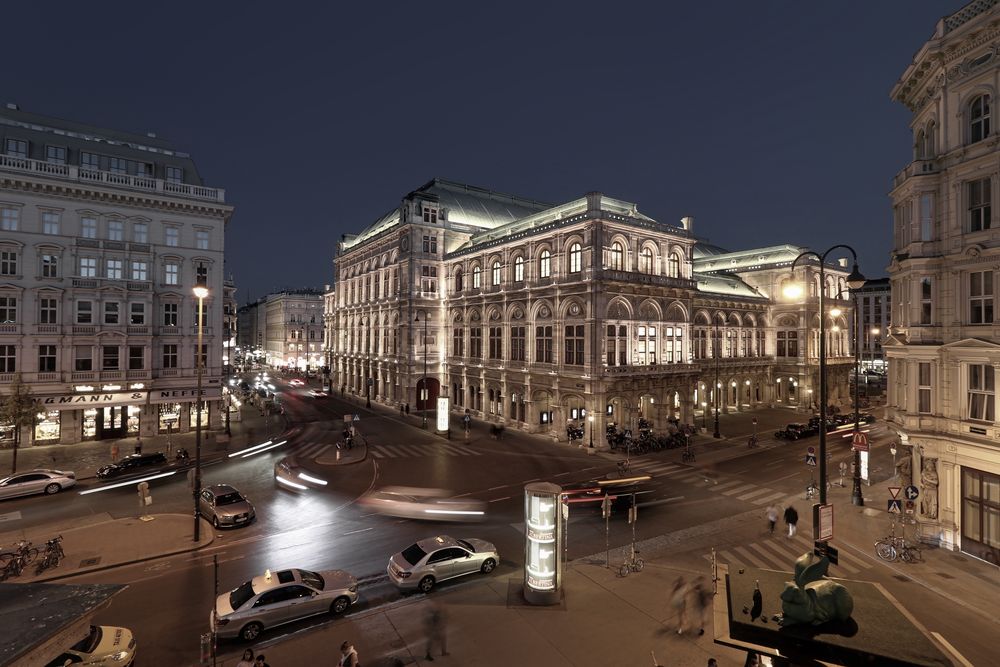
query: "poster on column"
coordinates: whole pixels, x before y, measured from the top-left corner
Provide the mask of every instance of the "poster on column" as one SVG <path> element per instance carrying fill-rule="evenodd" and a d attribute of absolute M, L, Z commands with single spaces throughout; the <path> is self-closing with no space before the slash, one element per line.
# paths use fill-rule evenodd
<path fill-rule="evenodd" d="M 440 432 L 445 432 L 449 430 L 449 398 L 446 396 L 439 396 L 437 400 L 437 418 L 436 429 Z"/>

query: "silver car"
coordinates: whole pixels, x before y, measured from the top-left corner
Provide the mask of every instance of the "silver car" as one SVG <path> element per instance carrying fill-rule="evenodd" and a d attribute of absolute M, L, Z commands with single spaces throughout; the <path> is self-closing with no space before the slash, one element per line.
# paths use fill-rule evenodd
<path fill-rule="evenodd" d="M 388 486 L 374 491 L 362 497 L 359 502 L 362 506 L 384 515 L 397 517 L 431 521 L 468 522 L 481 521 L 485 519 L 487 506 L 484 501 L 470 498 L 454 498 L 452 492 L 442 489 L 393 486 Z"/>
<path fill-rule="evenodd" d="M 289 456 L 277 461 L 274 466 L 274 474 L 276 485 L 280 488 L 297 492 L 305 491 L 311 488 L 322 488 L 327 486 L 328 482 L 317 475 L 302 467 L 294 456 Z"/>
<path fill-rule="evenodd" d="M 403 592 L 417 590 L 427 593 L 439 582 L 465 575 L 480 572 L 485 574 L 493 571 L 500 561 L 499 553 L 493 543 L 473 538 L 458 539 L 447 536 L 439 536 L 419 541 L 391 557 L 387 569 L 390 580 Z"/>
<path fill-rule="evenodd" d="M 202 516 L 211 521 L 215 528 L 232 527 L 247 525 L 255 519 L 255 508 L 246 497 L 232 486 L 223 484 L 218 484 L 202 489 L 199 499 L 199 510 Z"/>
<path fill-rule="evenodd" d="M 76 479 L 74 472 L 45 469 L 36 469 L 19 473 L 0 479 L 0 499 L 43 493 L 50 495 L 75 485 Z"/>
<path fill-rule="evenodd" d="M 218 638 L 241 638 L 246 641 L 256 640 L 262 630 L 323 613 L 342 613 L 358 599 L 356 578 L 341 569 L 316 572 L 300 569 L 288 569 L 275 572 L 267 571 L 229 592 L 218 597 L 210 619 Z"/>

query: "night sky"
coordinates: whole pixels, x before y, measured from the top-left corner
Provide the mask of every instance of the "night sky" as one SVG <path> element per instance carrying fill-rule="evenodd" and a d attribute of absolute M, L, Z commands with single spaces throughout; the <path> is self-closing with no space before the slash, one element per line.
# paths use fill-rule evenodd
<path fill-rule="evenodd" d="M 838 242 L 856 247 L 865 276 L 884 276 L 892 237 L 888 188 L 911 154 L 908 110 L 887 95 L 939 18 L 961 8 L 961 1 L 899 0 L 816 2 L 758 2 L 643 3 L 327 3 L 323 2 L 15 3 L 5 6 L 3 100 L 30 111 L 117 129 L 156 133 L 193 156 L 207 185 L 224 188 L 236 211 L 226 235 L 227 271 L 235 277 L 241 304 L 285 287 L 321 287 L 332 280 L 332 256 L 339 235 L 359 231 L 433 176 L 554 203 L 572 200 L 594 189 L 638 204 L 640 211 L 664 223 L 694 215 L 696 235 L 733 250 L 782 243 L 804 244 L 821 251 Z"/>

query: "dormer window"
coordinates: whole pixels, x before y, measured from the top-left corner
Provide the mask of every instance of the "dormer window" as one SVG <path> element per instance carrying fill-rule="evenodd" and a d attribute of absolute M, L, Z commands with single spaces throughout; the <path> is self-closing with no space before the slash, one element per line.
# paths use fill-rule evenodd
<path fill-rule="evenodd" d="M 427 223 L 436 224 L 438 216 L 438 212 L 436 208 L 428 206 L 424 206 L 422 209 L 423 221 Z"/>
<path fill-rule="evenodd" d="M 990 133 L 990 99 L 988 95 L 981 95 L 973 100 L 969 106 L 969 117 L 970 143 L 976 143 L 986 138 Z"/>
<path fill-rule="evenodd" d="M 27 141 L 19 139 L 9 138 L 6 141 L 5 150 L 6 154 L 10 156 L 24 158 L 28 158 L 28 145 Z"/>

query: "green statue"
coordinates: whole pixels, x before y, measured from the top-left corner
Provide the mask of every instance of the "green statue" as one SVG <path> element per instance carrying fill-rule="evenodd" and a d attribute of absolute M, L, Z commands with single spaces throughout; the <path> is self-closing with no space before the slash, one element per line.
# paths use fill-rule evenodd
<path fill-rule="evenodd" d="M 826 556 L 819 557 L 810 552 L 799 557 L 795 564 L 794 582 L 789 581 L 781 595 L 783 616 L 780 622 L 783 626 L 787 625 L 804 624 L 818 625 L 832 620 L 843 621 L 849 619 L 853 611 L 853 599 L 849 591 L 841 584 L 826 578 L 830 562 Z"/>

